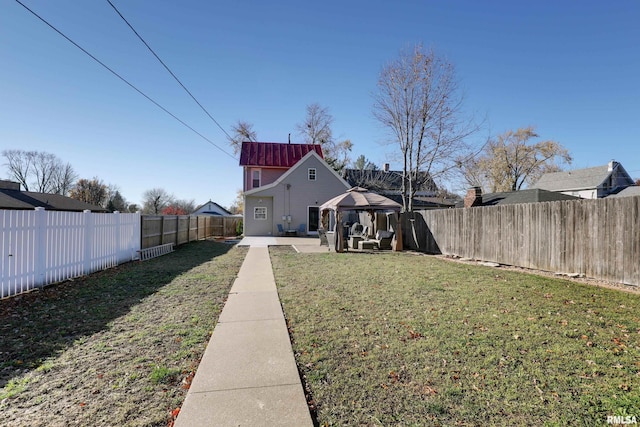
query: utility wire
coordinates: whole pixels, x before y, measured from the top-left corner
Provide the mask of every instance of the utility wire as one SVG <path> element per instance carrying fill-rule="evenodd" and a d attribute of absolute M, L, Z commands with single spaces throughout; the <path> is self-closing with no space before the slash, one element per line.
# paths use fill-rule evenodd
<path fill-rule="evenodd" d="M 71 43 L 118 78 L 137 92 L 151 102 L 168 114 L 183 125 L 212 145 L 236 161 L 236 157 L 226 151 L 179 118 L 139 89 L 115 71 L 109 67 L 86 50 L 63 33 L 23 3 L 19 0 L 14 0 L 33 15 Z"/>
<path fill-rule="evenodd" d="M 171 75 L 176 81 L 189 95 L 197 104 L 207 115 L 222 131 L 231 141 L 233 139 L 221 125 L 214 118 L 185 86 L 149 45 L 122 14 L 112 2 L 111 0 L 106 0 L 109 4 L 134 33 L 163 66 Z"/>

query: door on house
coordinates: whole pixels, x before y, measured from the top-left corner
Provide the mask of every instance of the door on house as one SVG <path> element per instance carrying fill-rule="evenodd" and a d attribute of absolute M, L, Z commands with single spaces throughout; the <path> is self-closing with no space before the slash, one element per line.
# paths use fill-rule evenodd
<path fill-rule="evenodd" d="M 320 218 L 320 214 L 319 207 L 315 206 L 309 206 L 308 209 L 308 234 L 317 234 L 319 225 Z"/>

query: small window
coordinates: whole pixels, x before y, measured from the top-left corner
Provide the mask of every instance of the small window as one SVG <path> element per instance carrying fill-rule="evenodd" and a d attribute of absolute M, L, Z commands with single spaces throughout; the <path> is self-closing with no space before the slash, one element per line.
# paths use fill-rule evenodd
<path fill-rule="evenodd" d="M 252 175 L 252 188 L 256 188 L 260 187 L 260 170 L 253 170 Z"/>
<path fill-rule="evenodd" d="M 309 168 L 308 171 L 308 180 L 313 181 L 317 180 L 316 179 L 316 169 L 314 168 Z"/>
<path fill-rule="evenodd" d="M 254 220 L 266 220 L 267 218 L 267 208 L 265 207 L 255 207 L 254 210 Z"/>

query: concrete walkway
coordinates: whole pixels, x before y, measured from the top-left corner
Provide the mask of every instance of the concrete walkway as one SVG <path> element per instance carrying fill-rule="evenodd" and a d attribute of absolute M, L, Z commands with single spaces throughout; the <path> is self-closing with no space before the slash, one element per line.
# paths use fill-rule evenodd
<path fill-rule="evenodd" d="M 284 317 L 276 289 L 268 251 L 268 244 L 283 244 L 276 240 L 268 242 L 262 238 L 239 243 L 251 246 L 236 279 L 180 412 L 175 423 L 175 427 L 220 426 L 289 426 L 296 427 L 313 426 L 294 358 Z M 297 244 L 304 246 L 319 245 L 318 239 L 297 239 Z"/>

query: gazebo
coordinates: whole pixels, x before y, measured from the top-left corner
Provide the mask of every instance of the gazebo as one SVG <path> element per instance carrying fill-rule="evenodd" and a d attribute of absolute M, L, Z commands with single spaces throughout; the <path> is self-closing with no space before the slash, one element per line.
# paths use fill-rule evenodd
<path fill-rule="evenodd" d="M 402 236 L 398 214 L 402 207 L 400 204 L 388 198 L 360 187 L 353 187 L 346 192 L 322 204 L 320 208 L 322 227 L 329 233 L 334 233 L 335 243 L 335 250 L 338 252 L 343 252 L 345 246 L 343 232 L 343 214 L 347 211 L 367 211 L 373 220 L 376 212 L 393 212 L 395 217 L 395 222 L 396 226 L 394 231 L 393 250 L 396 251 L 402 250 Z M 330 217 L 332 212 L 334 212 L 333 222 Z"/>

